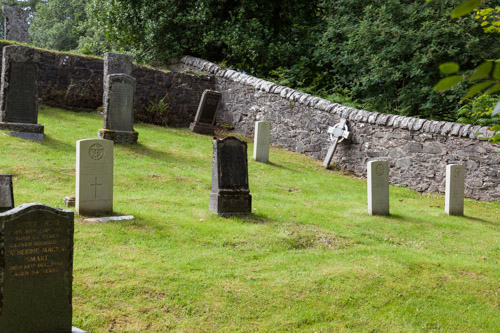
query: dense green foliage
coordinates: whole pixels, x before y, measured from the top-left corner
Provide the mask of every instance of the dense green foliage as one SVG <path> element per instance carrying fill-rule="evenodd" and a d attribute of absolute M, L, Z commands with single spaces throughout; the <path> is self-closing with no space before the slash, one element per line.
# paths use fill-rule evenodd
<path fill-rule="evenodd" d="M 437 71 L 439 64 L 451 61 L 458 63 L 465 75 L 485 60 L 500 58 L 499 34 L 484 34 L 482 25 L 490 28 L 492 12 L 478 12 L 479 20 L 470 15 L 455 19 L 448 17 L 458 3 L 454 1 L 365 0 L 257 1 L 245 0 L 144 0 L 140 1 L 120 0 L 45 0 L 39 3 L 31 28 L 34 45 L 63 50 L 76 49 L 83 53 L 100 55 L 107 50 L 131 53 L 136 61 L 159 65 L 163 64 L 170 58 L 190 54 L 321 96 L 371 110 L 430 118 L 456 120 L 461 98 L 466 94 L 469 84 L 463 81 L 451 91 L 439 92 L 431 89 L 444 75 Z M 487 1 L 488 8 L 500 5 L 500 0 Z"/>

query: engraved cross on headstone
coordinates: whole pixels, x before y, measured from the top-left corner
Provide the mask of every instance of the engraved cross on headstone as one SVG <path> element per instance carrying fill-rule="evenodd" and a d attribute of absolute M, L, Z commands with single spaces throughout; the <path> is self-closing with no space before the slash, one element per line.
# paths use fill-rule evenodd
<path fill-rule="evenodd" d="M 92 186 L 94 186 L 95 194 L 95 198 L 97 198 L 97 186 L 99 186 L 103 184 L 98 184 L 97 181 L 97 177 L 96 175 L 94 184 L 89 184 Z"/>
<path fill-rule="evenodd" d="M 342 118 L 340 122 L 332 127 L 328 127 L 328 134 L 330 135 L 330 139 L 332 143 L 328 151 L 323 164 L 323 165 L 327 169 L 332 159 L 338 143 L 343 141 L 344 139 L 349 140 L 351 139 L 352 135 L 348 130 L 346 123 L 346 119 Z"/>

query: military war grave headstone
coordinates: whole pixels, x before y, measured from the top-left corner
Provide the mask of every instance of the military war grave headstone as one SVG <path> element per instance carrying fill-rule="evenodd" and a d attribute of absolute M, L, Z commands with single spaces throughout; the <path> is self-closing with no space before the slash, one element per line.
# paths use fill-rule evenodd
<path fill-rule="evenodd" d="M 269 122 L 261 121 L 256 121 L 255 124 L 254 148 L 253 153 L 253 158 L 257 161 L 267 163 L 269 160 L 270 131 L 271 125 Z"/>
<path fill-rule="evenodd" d="M 218 107 L 220 103 L 222 96 L 220 92 L 209 90 L 205 90 L 202 95 L 197 111 L 194 122 L 190 123 L 190 130 L 196 133 L 214 135 L 214 128 Z"/>
<path fill-rule="evenodd" d="M 0 96 L 0 129 L 5 129 L 10 131 L 11 135 L 32 140 L 43 140 L 44 127 L 38 123 L 38 87 L 39 73 L 40 53 L 36 50 L 28 47 L 11 45 L 3 48 Z"/>
<path fill-rule="evenodd" d="M 446 166 L 446 179 L 445 202 L 445 213 L 449 215 L 462 216 L 464 215 L 464 189 L 465 169 L 463 165 L 451 164 Z"/>
<path fill-rule="evenodd" d="M 367 167 L 368 213 L 372 215 L 389 215 L 389 169 L 387 161 L 369 161 Z"/>
<path fill-rule="evenodd" d="M 14 208 L 14 200 L 12 180 L 12 175 L 0 175 L 0 213 L 11 209 Z"/>
<path fill-rule="evenodd" d="M 227 216 L 239 214 L 247 214 L 251 212 L 251 197 L 249 189 L 248 178 L 247 143 L 234 137 L 228 137 L 224 138 L 213 138 L 213 145 L 212 180 L 212 186 L 209 203 L 209 210 L 222 216 Z"/>
<path fill-rule="evenodd" d="M 102 139 L 86 139 L 77 141 L 76 154 L 76 185 L 75 206 L 76 210 L 80 215 L 95 216 L 112 213 L 113 209 L 113 141 Z"/>
<path fill-rule="evenodd" d="M 72 326 L 72 299 L 74 215 L 72 211 L 57 209 L 36 203 L 29 203 L 0 214 L 0 333 L 57 333 L 84 332 Z"/>

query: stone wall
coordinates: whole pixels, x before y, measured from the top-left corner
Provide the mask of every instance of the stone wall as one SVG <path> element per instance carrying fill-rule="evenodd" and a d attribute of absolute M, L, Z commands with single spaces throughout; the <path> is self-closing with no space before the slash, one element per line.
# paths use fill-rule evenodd
<path fill-rule="evenodd" d="M 445 192 L 445 169 L 447 164 L 458 163 L 466 166 L 466 196 L 479 200 L 500 201 L 500 155 L 495 154 L 500 145 L 492 145 L 480 138 L 495 134 L 484 127 L 448 122 L 435 121 L 363 111 L 344 106 L 282 86 L 228 69 L 222 69 L 216 65 L 207 61 L 187 56 L 182 58 L 177 66 L 181 65 L 185 70 L 202 71 L 215 76 L 215 86 L 223 95 L 218 123 L 231 123 L 237 132 L 253 135 L 254 121 L 263 120 L 272 122 L 271 137 L 272 143 L 294 151 L 300 152 L 322 160 L 329 146 L 327 128 L 339 122 L 341 117 L 348 119 L 349 130 L 353 133 L 352 143 L 341 142 L 332 160 L 344 170 L 352 171 L 357 176 L 366 177 L 367 162 L 373 160 L 388 160 L 390 167 L 390 183 L 401 184 L 422 192 Z M 477 132 L 483 133 L 478 138 Z"/>
<path fill-rule="evenodd" d="M 70 109 L 76 111 L 94 111 L 103 105 L 103 59 L 92 57 L 80 56 L 41 50 L 40 68 L 39 95 L 42 99 L 42 103 L 52 106 Z M 137 88 L 135 98 L 136 117 L 144 120 L 148 117 L 141 117 L 149 105 L 157 103 L 161 99 L 165 98 L 170 107 L 169 124 L 173 126 L 187 126 L 193 121 L 201 95 L 205 89 L 213 89 L 215 81 L 213 75 L 197 75 L 175 72 L 169 72 L 152 69 L 147 67 L 134 65 L 132 75 L 137 80 Z M 0 48 L 11 44 L 0 42 Z"/>

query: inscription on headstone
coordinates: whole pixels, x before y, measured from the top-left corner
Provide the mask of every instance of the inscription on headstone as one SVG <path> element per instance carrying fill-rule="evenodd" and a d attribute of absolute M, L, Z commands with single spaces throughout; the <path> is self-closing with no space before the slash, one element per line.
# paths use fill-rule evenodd
<path fill-rule="evenodd" d="M 195 118 L 194 122 L 190 124 L 190 129 L 194 132 L 202 134 L 208 134 L 212 135 L 214 132 L 214 126 L 216 118 L 217 110 L 221 100 L 222 96 L 220 92 L 209 90 L 205 90 L 202 95 Z"/>
<path fill-rule="evenodd" d="M 257 161 L 267 163 L 269 160 L 270 131 L 271 125 L 269 122 L 261 121 L 256 121 L 255 124 L 254 148 L 253 153 L 253 158 Z"/>
<path fill-rule="evenodd" d="M 251 197 L 248 185 L 248 174 L 247 147 L 246 143 L 234 137 L 221 138 L 214 138 L 213 143 L 212 191 L 210 195 L 209 210 L 222 216 L 226 216 L 238 214 L 247 214 L 251 212 Z"/>
<path fill-rule="evenodd" d="M 388 163 L 385 161 L 372 161 L 368 163 L 367 171 L 368 203 L 368 213 L 372 215 L 389 215 L 389 172 Z"/>
<path fill-rule="evenodd" d="M 445 203 L 445 213 L 449 215 L 462 216 L 464 215 L 464 193 L 465 167 L 462 165 L 451 164 L 446 166 L 446 180 Z"/>
<path fill-rule="evenodd" d="M 74 214 L 70 211 L 57 209 L 35 203 L 22 205 L 5 213 L 0 213 L 1 238 L 0 243 L 0 332 L 5 333 L 32 332 L 72 332 L 72 283 Z"/>
<path fill-rule="evenodd" d="M 76 187 L 75 206 L 77 212 L 81 215 L 100 215 L 112 213 L 113 207 L 113 142 L 109 140 L 99 139 L 87 139 L 77 141 Z"/>
<path fill-rule="evenodd" d="M 14 198 L 13 194 L 12 175 L 0 175 L 0 213 L 11 209 L 14 208 Z"/>

